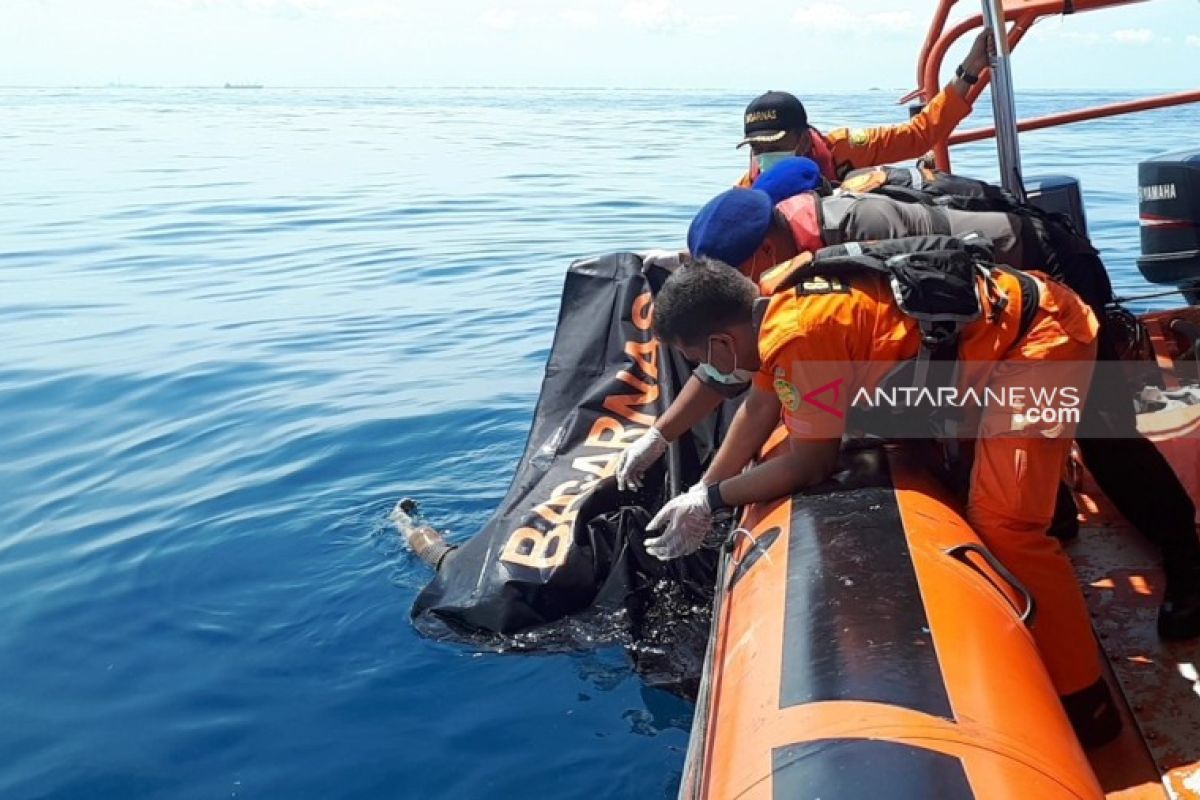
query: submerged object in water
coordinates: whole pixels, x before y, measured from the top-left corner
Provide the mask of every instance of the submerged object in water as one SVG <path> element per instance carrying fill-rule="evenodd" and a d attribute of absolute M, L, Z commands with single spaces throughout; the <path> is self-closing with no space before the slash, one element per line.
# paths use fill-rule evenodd
<path fill-rule="evenodd" d="M 645 269 L 641 259 L 628 252 L 573 263 L 566 276 L 558 324 L 527 443 L 505 497 L 483 528 L 459 547 L 418 596 L 411 613 L 417 628 L 427 636 L 489 646 L 496 638 L 521 634 L 597 608 L 627 611 L 635 640 L 646 609 L 659 598 L 651 586 L 666 578 L 694 589 L 697 603 L 710 597 L 717 554 L 710 550 L 665 564 L 647 556 L 642 546 L 644 527 L 663 501 L 697 480 L 715 442 L 714 421 L 681 438 L 648 474 L 641 492 L 619 492 L 613 477 L 620 453 L 664 412 L 691 370 L 679 355 L 661 347 L 650 331 L 652 294 L 670 273 L 661 268 Z"/>
<path fill-rule="evenodd" d="M 442 534 L 430 526 L 417 523 L 414 517 L 417 512 L 417 503 L 406 497 L 397 503 L 389 517 L 415 555 L 435 570 L 439 570 L 447 563 L 448 557 L 456 547 L 446 542 Z"/>

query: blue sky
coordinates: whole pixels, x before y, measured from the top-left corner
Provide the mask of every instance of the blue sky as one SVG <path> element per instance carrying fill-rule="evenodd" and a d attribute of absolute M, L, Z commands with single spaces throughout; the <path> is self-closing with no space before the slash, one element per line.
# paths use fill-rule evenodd
<path fill-rule="evenodd" d="M 100 85 L 112 82 L 160 85 L 214 85 L 228 81 L 301 86 L 564 86 L 758 89 L 770 85 L 805 91 L 911 87 L 915 80 L 915 59 L 934 0 L 759 0 L 753 4 L 716 0 L 455 0 L 444 2 L 401 0 L 0 0 L 0 85 Z M 1127 7 L 1041 21 L 1016 52 L 1017 88 L 1174 89 L 1200 87 L 1200 0 L 1152 0 Z M 955 17 L 979 10 L 975 0 L 960 0 Z"/>

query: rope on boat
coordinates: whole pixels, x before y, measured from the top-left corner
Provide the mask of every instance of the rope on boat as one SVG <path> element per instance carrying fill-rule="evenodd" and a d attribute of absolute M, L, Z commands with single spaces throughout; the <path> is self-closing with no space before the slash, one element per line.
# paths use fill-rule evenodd
<path fill-rule="evenodd" d="M 1143 295 L 1127 296 L 1119 296 L 1114 299 L 1111 304 L 1120 304 L 1150 299 L 1154 299 L 1174 295 L 1181 294 L 1180 289 L 1175 289 Z"/>

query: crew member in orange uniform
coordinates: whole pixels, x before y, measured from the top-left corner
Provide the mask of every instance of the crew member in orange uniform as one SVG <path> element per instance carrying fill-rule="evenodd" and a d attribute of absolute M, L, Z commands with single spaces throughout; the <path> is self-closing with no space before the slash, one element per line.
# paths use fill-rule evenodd
<path fill-rule="evenodd" d="M 992 40 L 990 29 L 985 29 L 979 34 L 952 81 L 924 106 L 922 111 L 905 123 L 865 128 L 837 128 L 825 135 L 809 125 L 806 110 L 799 99 L 787 92 L 770 91 L 756 98 L 747 106 L 744 116 L 744 140 L 737 146 L 750 145 L 752 158 L 749 170 L 737 184 L 743 187 L 749 187 L 758 176 L 783 158 L 795 155 L 807 156 L 819 164 L 825 178 L 832 182 L 840 181 L 849 170 L 918 158 L 928 152 L 936 142 L 944 141 L 972 109 L 966 100 L 967 93 L 987 64 Z"/>
<path fill-rule="evenodd" d="M 765 172 L 784 159 L 798 155 L 810 158 L 818 164 L 825 180 L 836 184 L 851 170 L 882 165 L 923 156 L 936 144 L 945 140 L 970 112 L 966 97 L 994 51 L 989 29 L 984 29 L 974 41 L 968 54 L 956 71 L 956 77 L 925 105 L 922 111 L 904 123 L 864 128 L 837 128 L 825 135 L 809 125 L 806 110 L 799 99 L 787 92 L 770 91 L 756 98 L 747 106 L 744 116 L 744 139 L 737 147 L 750 144 L 751 156 L 749 168 L 736 183 L 737 187 L 748 188 Z M 687 253 L 668 249 L 653 249 L 642 254 L 644 263 L 675 269 L 687 259 Z"/>
<path fill-rule="evenodd" d="M 671 275 L 656 298 L 652 323 L 659 339 L 723 374 L 753 370 L 753 385 L 716 457 L 699 483 L 664 506 L 648 526 L 661 534 L 645 541 L 647 552 L 665 560 L 696 551 L 710 530 L 713 511 L 774 499 L 826 480 L 834 468 L 850 400 L 860 388 L 873 390 L 899 363 L 917 357 L 922 335 L 918 321 L 900 310 L 885 277 L 866 271 L 850 280 L 800 282 L 766 298 L 755 283 L 723 263 L 703 259 Z M 1047 532 L 1054 506 L 1056 489 L 1074 433 L 1074 425 L 1020 419 L 1011 406 L 982 407 L 966 515 L 985 545 L 1033 592 L 1039 612 L 1032 631 L 1052 679 L 1084 744 L 1095 744 L 1114 736 L 1120 722 L 1100 670 L 1100 658 L 1080 589 L 1066 555 Z M 983 316 L 962 326 L 956 346 L 963 384 L 997 391 L 1034 382 L 1033 372 L 1052 362 L 1057 385 L 1073 385 L 1082 405 L 1095 353 L 1098 324 L 1092 312 L 1073 292 L 1050 280 L 995 267 L 987 278 L 978 277 Z M 789 435 L 790 452 L 742 472 L 780 422 L 781 413 Z M 899 241 L 878 243 L 880 248 L 894 247 Z"/>

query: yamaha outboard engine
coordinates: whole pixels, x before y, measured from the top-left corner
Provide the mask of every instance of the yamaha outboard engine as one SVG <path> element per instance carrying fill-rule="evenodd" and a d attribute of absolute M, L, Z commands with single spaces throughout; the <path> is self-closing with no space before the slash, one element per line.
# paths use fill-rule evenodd
<path fill-rule="evenodd" d="M 1138 259 L 1138 268 L 1146 279 L 1153 283 L 1178 286 L 1189 304 L 1200 305 L 1200 149 L 1161 155 L 1139 164 L 1139 215 L 1142 257 Z"/>

